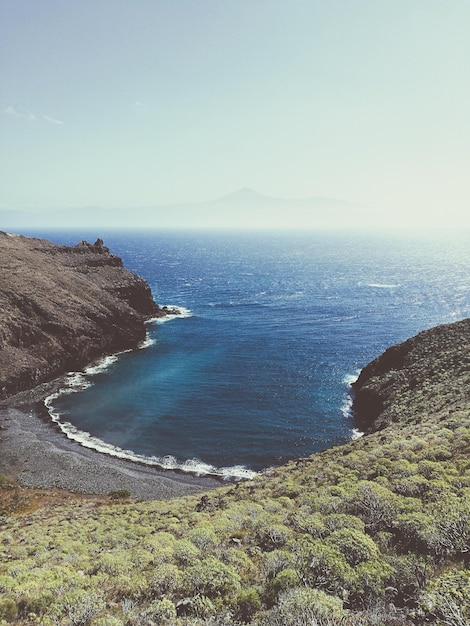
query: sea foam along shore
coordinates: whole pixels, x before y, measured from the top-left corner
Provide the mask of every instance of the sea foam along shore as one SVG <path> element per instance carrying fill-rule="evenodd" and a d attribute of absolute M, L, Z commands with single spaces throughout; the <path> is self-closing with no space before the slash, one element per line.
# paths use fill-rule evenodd
<path fill-rule="evenodd" d="M 217 468 L 198 459 L 188 459 L 180 461 L 170 454 L 161 457 L 140 455 L 131 450 L 125 450 L 104 441 L 88 433 L 77 428 L 68 421 L 62 421 L 61 415 L 54 407 L 54 401 L 63 394 L 78 393 L 91 386 L 93 376 L 103 372 L 119 359 L 120 355 L 131 350 L 126 350 L 103 358 L 79 372 L 69 372 L 64 379 L 64 385 L 59 389 L 45 398 L 44 403 L 53 422 L 67 438 L 85 447 L 107 455 L 142 465 L 165 470 L 170 470 L 193 474 L 197 476 L 212 476 L 226 480 L 237 480 L 253 478 L 257 473 L 241 465 Z M 179 319 L 192 316 L 191 310 L 182 307 L 168 306 L 170 313 L 163 317 L 149 319 L 148 323 L 156 322 L 160 324 L 175 319 Z M 148 337 L 137 348 L 144 349 L 153 345 L 153 340 Z"/>
<path fill-rule="evenodd" d="M 353 418 L 353 406 L 354 394 L 353 385 L 357 380 L 361 371 L 359 370 L 354 374 L 348 374 L 344 377 L 343 382 L 347 388 L 343 404 L 341 408 L 342 413 L 345 418 L 349 419 Z M 357 428 L 352 428 L 351 433 L 351 439 L 355 440 L 360 438 L 365 434 Z"/>
<path fill-rule="evenodd" d="M 104 358 L 80 372 L 72 372 L 61 378 L 10 397 L 0 405 L 0 421 L 2 432 L 0 439 L 0 471 L 14 477 L 22 487 L 45 489 L 59 488 L 68 491 L 86 494 L 104 495 L 116 489 L 128 489 L 132 496 L 139 499 L 166 499 L 213 489 L 221 484 L 222 478 L 207 475 L 203 476 L 170 468 L 162 469 L 138 461 L 102 453 L 95 448 L 77 445 L 77 441 L 66 436 L 55 422 L 55 429 L 45 406 L 48 399 L 72 386 L 78 388 L 88 384 L 87 378 L 102 371 L 118 359 L 121 352 Z M 172 314 L 155 320 L 159 323 L 177 317 Z M 147 339 L 138 347 L 143 349 L 149 344 Z M 181 315 L 189 316 L 190 312 L 184 309 Z"/>
<path fill-rule="evenodd" d="M 0 439 L 0 471 L 16 479 L 21 487 L 45 489 L 59 488 L 67 491 L 85 494 L 104 495 L 116 489 L 127 489 L 134 498 L 146 500 L 157 499 L 167 499 L 200 492 L 220 486 L 222 480 L 207 476 L 198 477 L 193 474 L 185 474 L 174 471 L 162 470 L 102 454 L 94 450 L 78 445 L 52 426 L 50 420 L 44 420 L 34 406 L 23 403 L 19 406 L 7 406 L 0 409 L 0 421 L 2 425 L 2 435 Z"/>

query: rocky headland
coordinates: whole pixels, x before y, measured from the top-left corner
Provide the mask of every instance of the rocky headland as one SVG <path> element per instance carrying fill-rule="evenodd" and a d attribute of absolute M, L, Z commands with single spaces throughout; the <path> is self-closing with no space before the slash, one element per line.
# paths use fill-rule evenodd
<path fill-rule="evenodd" d="M 80 369 L 101 356 L 134 347 L 145 338 L 145 321 L 152 317 L 163 316 L 168 312 L 156 304 L 146 282 L 123 267 L 122 260 L 110 252 L 101 239 L 92 244 L 83 241 L 75 246 L 60 246 L 44 240 L 0 232 L 0 265 L 2 269 L 0 288 L 0 399 L 53 379 L 67 371 Z"/>
<path fill-rule="evenodd" d="M 380 356 L 363 368 L 358 379 L 353 385 L 355 396 L 353 408 L 359 427 L 368 433 L 380 430 L 395 423 L 403 427 L 409 424 L 418 424 L 433 416 L 446 417 L 470 410 L 470 319 L 465 319 L 454 323 L 443 325 L 424 331 L 402 343 L 389 348 Z"/>

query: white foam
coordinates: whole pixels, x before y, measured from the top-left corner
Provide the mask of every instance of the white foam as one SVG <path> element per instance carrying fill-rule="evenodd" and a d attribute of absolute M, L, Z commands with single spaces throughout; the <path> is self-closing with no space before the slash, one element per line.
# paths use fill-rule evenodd
<path fill-rule="evenodd" d="M 89 366 L 84 369 L 84 375 L 91 376 L 102 373 L 118 360 L 119 356 L 123 352 L 112 355 L 109 355 L 104 357 L 92 365 Z"/>
<path fill-rule="evenodd" d="M 109 367 L 117 361 L 120 355 L 131 350 L 127 350 L 104 357 L 81 372 L 70 372 L 66 375 L 64 387 L 47 397 L 44 401 L 46 407 L 52 420 L 67 438 L 85 447 L 107 455 L 145 465 L 163 469 L 181 471 L 198 475 L 208 475 L 220 477 L 225 480 L 234 479 L 251 479 L 258 473 L 240 465 L 219 468 L 203 462 L 198 459 L 190 459 L 183 461 L 178 461 L 172 454 L 161 457 L 139 455 L 131 450 L 125 450 L 104 441 L 85 431 L 81 431 L 68 421 L 61 421 L 61 413 L 54 408 L 53 402 L 63 394 L 77 393 L 93 385 L 89 378 L 105 372 Z M 162 318 L 155 318 L 147 321 L 160 323 L 177 318 L 186 318 L 192 316 L 191 310 L 183 307 L 172 306 L 167 308 L 177 309 L 178 313 L 171 313 Z M 156 340 L 148 337 L 137 347 L 140 349 L 144 349 L 154 344 Z"/>
<path fill-rule="evenodd" d="M 145 323 L 155 323 L 160 324 L 175 319 L 183 319 L 188 318 L 193 316 L 192 312 L 188 308 L 180 306 L 172 305 L 162 305 L 162 307 L 166 307 L 170 312 L 162 317 L 156 317 L 148 319 Z M 175 311 L 174 313 L 171 311 Z"/>
<path fill-rule="evenodd" d="M 353 401 L 352 388 L 352 384 L 357 381 L 359 375 L 361 370 L 357 370 L 355 374 L 348 374 L 343 378 L 343 382 L 348 388 L 347 394 L 345 395 L 343 403 L 341 409 L 343 415 L 345 419 L 350 419 L 353 417 L 352 408 Z M 351 431 L 351 439 L 354 440 L 358 439 L 365 434 L 358 429 L 354 427 Z"/>
<path fill-rule="evenodd" d="M 347 385 L 349 387 L 351 387 L 354 382 L 356 382 L 360 373 L 360 370 L 356 370 L 358 371 L 354 374 L 349 374 L 351 373 L 346 374 L 344 378 L 343 379 L 343 383 Z"/>
<path fill-rule="evenodd" d="M 373 288 L 384 289 L 392 289 L 397 288 L 401 285 L 397 284 L 396 284 L 376 283 L 368 283 L 366 286 Z"/>
<path fill-rule="evenodd" d="M 48 407 L 53 421 L 67 438 L 85 447 L 113 457 L 161 469 L 181 471 L 194 474 L 198 476 L 205 475 L 217 476 L 225 480 L 234 479 L 250 479 L 258 474 L 240 465 L 229 467 L 217 468 L 198 459 L 191 459 L 181 462 L 171 455 L 160 457 L 154 456 L 150 457 L 138 454 L 130 450 L 125 450 L 111 444 L 107 443 L 85 431 L 81 431 L 69 422 L 61 422 L 59 413 Z"/>
<path fill-rule="evenodd" d="M 137 347 L 140 351 L 141 350 L 151 347 L 151 346 L 156 344 L 156 339 L 147 336 L 145 340 L 140 343 Z"/>
<path fill-rule="evenodd" d="M 364 433 L 359 430 L 360 429 L 354 428 L 352 430 L 351 440 L 356 440 L 364 436 Z"/>

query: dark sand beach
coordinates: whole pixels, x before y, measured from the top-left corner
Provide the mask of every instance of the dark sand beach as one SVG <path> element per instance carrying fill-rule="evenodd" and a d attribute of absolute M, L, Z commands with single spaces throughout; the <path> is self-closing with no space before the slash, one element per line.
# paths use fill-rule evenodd
<path fill-rule="evenodd" d="M 68 438 L 57 429 L 47 415 L 43 400 L 55 387 L 60 386 L 60 380 L 9 398 L 0 405 L 0 471 L 15 478 L 20 486 L 34 488 L 57 488 L 84 494 L 104 495 L 115 489 L 127 489 L 136 499 L 167 499 L 208 490 L 222 484 L 220 480 L 209 476 L 197 476 L 180 472 L 159 469 L 110 456 L 84 447 Z"/>

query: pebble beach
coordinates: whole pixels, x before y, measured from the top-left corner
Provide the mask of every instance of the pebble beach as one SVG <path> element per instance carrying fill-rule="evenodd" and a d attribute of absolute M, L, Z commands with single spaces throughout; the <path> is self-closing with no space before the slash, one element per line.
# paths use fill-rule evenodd
<path fill-rule="evenodd" d="M 165 499 L 206 491 L 221 485 L 221 481 L 216 478 L 160 469 L 142 465 L 88 449 L 69 439 L 55 427 L 48 417 L 42 401 L 50 391 L 51 385 L 43 385 L 37 388 L 11 398 L 0 406 L 0 472 L 12 477 L 22 487 L 45 489 L 56 488 L 82 494 L 105 495 L 116 489 L 128 489 L 133 498 L 144 500 Z"/>

